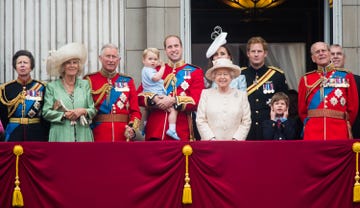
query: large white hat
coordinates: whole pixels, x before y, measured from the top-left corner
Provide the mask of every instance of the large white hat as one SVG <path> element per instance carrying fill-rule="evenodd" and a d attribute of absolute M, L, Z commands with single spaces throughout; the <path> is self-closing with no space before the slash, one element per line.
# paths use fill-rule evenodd
<path fill-rule="evenodd" d="M 233 63 L 230 59 L 224 58 L 220 58 L 218 59 L 213 61 L 213 67 L 212 67 L 209 69 L 207 71 L 205 75 L 208 80 L 214 81 L 212 75 L 215 70 L 221 68 L 225 68 L 230 70 L 234 72 L 234 76 L 233 78 L 237 77 L 241 74 L 241 70 L 240 67 L 234 64 Z"/>
<path fill-rule="evenodd" d="M 46 67 L 47 71 L 47 73 L 51 76 L 59 76 L 60 70 L 63 63 L 69 60 L 74 59 L 79 59 L 81 65 L 84 65 L 87 58 L 87 51 L 85 45 L 80 43 L 70 43 L 66 45 L 57 50 L 52 52 L 47 59 Z"/>
<path fill-rule="evenodd" d="M 213 56 L 220 47 L 221 46 L 227 43 L 226 38 L 228 33 L 226 32 L 221 32 L 214 40 L 213 42 L 208 49 L 206 53 L 206 58 L 209 58 Z"/>

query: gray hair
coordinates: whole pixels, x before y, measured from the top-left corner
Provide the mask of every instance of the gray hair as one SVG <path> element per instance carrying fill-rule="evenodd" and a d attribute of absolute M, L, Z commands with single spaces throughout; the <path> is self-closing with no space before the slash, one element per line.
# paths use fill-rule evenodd
<path fill-rule="evenodd" d="M 330 47 L 329 44 L 328 44 L 325 42 L 320 41 L 313 43 L 311 46 L 310 51 L 312 55 L 315 53 L 314 48 L 316 44 L 324 44 L 329 52 L 330 51 Z"/>
<path fill-rule="evenodd" d="M 108 48 L 115 49 L 117 50 L 118 54 L 119 57 L 119 49 L 115 44 L 109 43 L 104 45 L 103 46 L 100 51 L 100 56 L 103 55 L 104 50 Z"/>
<path fill-rule="evenodd" d="M 344 57 L 345 57 L 345 52 L 341 45 L 339 44 L 334 44 L 330 45 L 330 51 L 332 47 L 333 48 L 340 48 L 342 52 Z"/>

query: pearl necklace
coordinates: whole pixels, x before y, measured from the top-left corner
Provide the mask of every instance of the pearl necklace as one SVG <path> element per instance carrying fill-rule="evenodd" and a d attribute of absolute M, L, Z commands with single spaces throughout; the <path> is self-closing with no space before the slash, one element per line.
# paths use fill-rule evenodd
<path fill-rule="evenodd" d="M 62 82 L 65 89 L 67 93 L 72 95 L 74 91 L 75 85 L 75 83 L 71 85 L 67 83 L 66 83 L 65 79 L 62 79 Z"/>

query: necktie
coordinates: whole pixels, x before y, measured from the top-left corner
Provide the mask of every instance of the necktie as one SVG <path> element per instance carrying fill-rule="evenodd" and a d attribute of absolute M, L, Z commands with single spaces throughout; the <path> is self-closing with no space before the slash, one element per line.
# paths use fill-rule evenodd
<path fill-rule="evenodd" d="M 277 127 L 280 128 L 281 126 L 281 120 L 279 118 L 276 123 Z"/>

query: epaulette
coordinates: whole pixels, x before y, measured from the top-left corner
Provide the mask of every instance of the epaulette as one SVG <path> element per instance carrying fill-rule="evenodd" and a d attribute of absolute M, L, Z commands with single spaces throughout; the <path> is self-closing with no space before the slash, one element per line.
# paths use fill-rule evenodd
<path fill-rule="evenodd" d="M 93 75 L 99 72 L 100 71 L 94 71 L 96 72 L 92 72 L 85 75 L 83 76 L 85 77 Z"/>
<path fill-rule="evenodd" d="M 133 79 L 130 75 L 122 73 L 119 73 L 120 76 L 126 77 L 132 79 Z"/>
<path fill-rule="evenodd" d="M 4 89 L 5 88 L 5 84 L 7 83 L 2 83 L 4 84 L 0 84 L 0 90 Z"/>
<path fill-rule="evenodd" d="M 343 71 L 348 73 L 352 72 L 351 71 L 345 68 L 339 68 L 335 67 L 336 70 L 339 71 Z"/>
<path fill-rule="evenodd" d="M 189 64 L 186 65 L 189 65 L 195 68 L 201 69 L 202 68 L 196 65 L 187 63 Z"/>
<path fill-rule="evenodd" d="M 317 72 L 317 70 L 312 70 L 314 71 L 306 72 L 305 75 L 311 74 L 315 72 Z"/>
<path fill-rule="evenodd" d="M 15 79 L 13 80 L 12 80 L 8 82 L 2 84 L 1 87 L 5 88 L 5 86 L 6 86 L 13 83 L 17 82 L 17 80 Z"/>
<path fill-rule="evenodd" d="M 47 82 L 46 82 L 42 80 L 35 80 L 45 86 L 47 85 Z"/>
<path fill-rule="evenodd" d="M 273 66 L 269 66 L 267 67 L 275 70 L 283 74 L 284 74 L 284 71 L 277 67 Z"/>
<path fill-rule="evenodd" d="M 241 67 L 240 70 L 242 71 L 248 69 L 248 67 Z"/>

